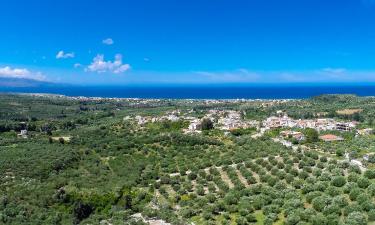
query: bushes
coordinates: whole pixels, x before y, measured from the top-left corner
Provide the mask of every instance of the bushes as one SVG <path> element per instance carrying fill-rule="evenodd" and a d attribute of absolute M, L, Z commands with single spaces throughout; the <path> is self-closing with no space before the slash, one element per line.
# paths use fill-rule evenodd
<path fill-rule="evenodd" d="M 335 203 L 331 204 L 327 206 L 323 209 L 323 214 L 326 215 L 330 215 L 335 214 L 337 219 L 341 214 L 341 207 L 337 204 L 333 204 Z"/>
<path fill-rule="evenodd" d="M 367 223 L 367 219 L 365 215 L 359 212 L 353 212 L 349 214 L 346 220 L 346 224 L 349 225 L 366 225 Z"/>
<path fill-rule="evenodd" d="M 371 169 L 369 169 L 365 171 L 364 176 L 369 179 L 375 179 L 375 170 Z"/>
<path fill-rule="evenodd" d="M 347 206 L 348 206 L 349 202 L 348 204 L 348 201 L 345 196 L 341 195 L 339 196 L 335 196 L 333 199 L 332 203 L 337 205 L 341 208 L 343 208 Z"/>
<path fill-rule="evenodd" d="M 375 184 L 372 184 L 367 187 L 367 191 L 373 198 L 375 195 Z"/>
<path fill-rule="evenodd" d="M 236 224 L 241 225 L 247 225 L 248 223 L 247 219 L 245 217 L 239 216 L 238 218 L 237 216 L 236 223 Z"/>
<path fill-rule="evenodd" d="M 346 180 L 345 177 L 341 176 L 337 176 L 333 178 L 331 182 L 331 184 L 335 186 L 336 187 L 341 187 L 345 185 L 346 184 Z"/>
<path fill-rule="evenodd" d="M 205 193 L 205 191 L 202 185 L 198 185 L 196 189 L 196 193 L 201 196 L 203 196 Z"/>
<path fill-rule="evenodd" d="M 372 222 L 375 221 L 375 209 L 371 209 L 368 213 L 368 221 Z"/>
<path fill-rule="evenodd" d="M 90 216 L 90 215 L 93 211 L 93 208 L 89 205 L 81 202 L 77 202 L 74 207 L 73 214 L 74 219 L 73 223 L 75 224 L 79 224 L 82 220 Z"/>
<path fill-rule="evenodd" d="M 299 215 L 295 213 L 294 213 L 290 215 L 288 215 L 288 216 L 286 220 L 285 219 L 285 224 L 288 225 L 295 225 L 299 223 L 301 219 Z"/>
<path fill-rule="evenodd" d="M 351 190 L 349 194 L 349 196 L 350 200 L 355 201 L 357 198 L 362 192 L 362 190 L 358 188 L 355 188 Z"/>
<path fill-rule="evenodd" d="M 364 177 L 360 177 L 357 181 L 357 183 L 359 187 L 364 189 L 368 187 L 370 185 L 370 181 L 366 178 Z"/>
<path fill-rule="evenodd" d="M 330 197 L 326 196 L 322 195 L 324 196 L 319 196 L 313 199 L 312 201 L 312 205 L 315 210 L 319 212 L 322 212 L 323 211 L 325 207 L 329 205 L 331 201 Z"/>
<path fill-rule="evenodd" d="M 321 196 L 322 194 L 321 192 L 315 191 L 316 192 L 311 192 L 306 195 L 306 201 L 311 204 L 313 200 L 317 197 Z"/>
<path fill-rule="evenodd" d="M 70 147 L 59 145 L 49 145 L 47 149 L 42 143 L 34 143 L 30 144 L 19 144 L 10 151 L 0 151 L 0 172 L 3 174 L 10 171 L 16 176 L 21 177 L 27 177 L 39 179 L 45 179 L 53 173 L 62 171 L 78 162 L 80 156 L 75 150 Z"/>
<path fill-rule="evenodd" d="M 208 130 L 210 130 L 214 128 L 213 122 L 209 119 L 208 118 L 204 118 L 201 123 L 201 128 L 203 131 Z"/>

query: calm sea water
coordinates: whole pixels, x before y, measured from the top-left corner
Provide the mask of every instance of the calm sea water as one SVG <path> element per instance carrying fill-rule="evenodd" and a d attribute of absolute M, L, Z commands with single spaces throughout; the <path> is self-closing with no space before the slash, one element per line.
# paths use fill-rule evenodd
<path fill-rule="evenodd" d="M 361 96 L 375 96 L 375 85 L 369 86 L 265 86 L 261 87 L 257 86 L 247 87 L 124 87 L 115 86 L 85 87 L 79 87 L 75 86 L 67 87 L 59 87 L 17 88 L 0 87 L 0 92 L 12 92 L 35 93 L 44 93 L 61 94 L 69 96 L 105 97 L 138 98 L 164 98 L 181 99 L 185 98 L 194 99 L 235 99 L 239 98 L 254 99 L 290 99 L 307 98 L 323 94 L 355 94 Z"/>

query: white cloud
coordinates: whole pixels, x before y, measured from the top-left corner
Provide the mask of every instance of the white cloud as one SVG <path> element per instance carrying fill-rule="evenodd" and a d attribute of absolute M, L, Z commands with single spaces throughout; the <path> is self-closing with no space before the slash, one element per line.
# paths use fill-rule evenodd
<path fill-rule="evenodd" d="M 68 53 L 63 52 L 65 51 L 59 51 L 56 56 L 57 59 L 61 59 L 74 58 L 75 56 L 74 52 Z"/>
<path fill-rule="evenodd" d="M 323 71 L 321 72 L 324 72 L 334 74 L 342 74 L 348 71 L 344 68 L 325 68 L 321 70 Z"/>
<path fill-rule="evenodd" d="M 114 44 L 114 43 L 113 39 L 109 38 L 105 39 L 101 42 L 106 45 L 110 45 Z"/>
<path fill-rule="evenodd" d="M 82 64 L 78 63 L 75 63 L 74 66 L 74 68 L 78 68 L 82 67 Z"/>
<path fill-rule="evenodd" d="M 0 68 L 0 77 L 13 78 L 21 78 L 28 79 L 41 80 L 45 80 L 46 78 L 42 73 L 38 72 L 32 72 L 27 69 L 23 68 L 12 68 L 8 66 Z"/>
<path fill-rule="evenodd" d="M 314 83 L 347 82 L 375 82 L 375 71 L 365 71 L 353 70 L 342 68 L 327 67 L 322 69 L 299 71 L 252 71 L 245 69 L 239 69 L 231 71 L 212 72 L 202 71 L 194 72 L 194 74 L 199 75 L 194 77 L 194 82 L 228 83 Z"/>
<path fill-rule="evenodd" d="M 279 72 L 272 72 L 270 77 L 272 77 L 276 80 L 280 82 L 307 82 L 305 83 L 314 82 L 324 82 L 328 83 L 333 82 L 375 82 L 375 71 L 371 71 L 351 70 L 343 68 L 322 68 L 324 69 L 305 71 L 301 71 Z"/>
<path fill-rule="evenodd" d="M 117 54 L 116 53 L 114 62 L 110 61 L 105 61 L 104 59 L 104 55 L 99 54 L 95 57 L 94 57 L 93 61 L 86 69 L 86 71 L 92 72 L 103 73 L 113 73 L 117 74 L 125 72 L 130 69 L 130 65 L 128 64 L 123 64 L 122 60 L 122 56 L 121 54 Z"/>
<path fill-rule="evenodd" d="M 260 76 L 258 73 L 249 71 L 245 69 L 238 69 L 233 71 L 215 72 L 210 72 L 200 71 L 194 72 L 197 74 L 204 77 L 204 78 L 209 80 L 213 82 L 254 82 L 259 80 Z"/>

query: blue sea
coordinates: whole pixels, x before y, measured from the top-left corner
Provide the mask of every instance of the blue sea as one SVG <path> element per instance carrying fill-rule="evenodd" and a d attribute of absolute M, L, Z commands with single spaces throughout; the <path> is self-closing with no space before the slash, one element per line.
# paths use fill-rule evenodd
<path fill-rule="evenodd" d="M 331 85 L 313 86 L 309 85 L 303 86 L 295 86 L 290 86 L 186 86 L 168 86 L 162 87 L 152 86 L 148 87 L 136 86 L 90 86 L 86 87 L 76 86 L 65 86 L 61 87 L 57 86 L 45 87 L 26 87 L 20 88 L 0 87 L 0 92 L 36 93 L 43 93 L 60 94 L 68 96 L 104 97 L 135 98 L 151 98 L 174 99 L 263 99 L 302 99 L 324 94 L 354 94 L 360 96 L 375 96 L 375 85 Z"/>

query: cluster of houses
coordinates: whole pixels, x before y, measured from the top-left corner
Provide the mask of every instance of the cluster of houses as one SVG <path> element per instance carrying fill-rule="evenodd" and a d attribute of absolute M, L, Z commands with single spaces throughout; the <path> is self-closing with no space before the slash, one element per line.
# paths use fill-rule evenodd
<path fill-rule="evenodd" d="M 180 112 L 179 110 L 175 110 L 175 111 L 168 112 L 167 114 L 159 117 L 145 116 L 138 115 L 134 117 L 134 119 L 137 123 L 138 125 L 142 126 L 150 122 L 158 122 L 166 120 L 174 122 L 181 120 L 179 119 L 183 119 L 185 118 L 180 116 Z M 129 116 L 127 116 L 123 118 L 124 121 L 133 119 Z"/>
<path fill-rule="evenodd" d="M 311 128 L 317 130 L 318 132 L 323 131 L 328 131 L 332 130 L 341 131 L 352 131 L 357 127 L 357 122 L 353 121 L 349 122 L 340 122 L 330 118 L 306 119 L 307 120 L 300 119 L 296 120 L 291 118 L 284 114 L 285 115 L 268 117 L 262 124 L 264 130 L 272 129 L 277 128 L 297 128 L 302 129 Z M 294 138 L 298 141 L 302 141 L 305 138 L 302 132 L 287 130 L 281 132 L 280 135 L 285 138 Z M 336 141 L 340 141 L 345 140 L 341 137 L 333 134 L 319 135 L 319 139 L 327 142 Z M 365 129 L 357 129 L 356 132 L 357 135 L 368 135 L 373 134 L 373 128 L 367 128 Z M 280 114 L 283 112 L 277 112 Z"/>
<path fill-rule="evenodd" d="M 183 114 L 178 110 L 174 111 L 168 112 L 164 115 L 159 117 L 143 116 L 138 115 L 134 117 L 135 120 L 138 125 L 142 126 L 150 122 L 152 123 L 166 120 L 174 122 L 181 120 L 188 121 L 189 125 L 187 129 L 183 130 L 187 133 L 191 133 L 195 132 L 197 133 L 201 132 L 201 124 L 203 119 L 207 119 L 211 120 L 216 128 L 226 131 L 242 128 L 258 127 L 261 124 L 255 120 L 244 120 L 240 112 L 232 110 L 210 110 L 203 118 L 199 118 L 188 115 L 191 113 Z M 128 120 L 132 118 L 128 116 L 123 119 Z"/>
<path fill-rule="evenodd" d="M 254 120 L 245 120 L 244 121 L 243 116 L 240 112 L 233 110 L 210 110 L 206 116 L 205 117 L 205 118 L 209 118 L 211 121 L 215 122 L 215 126 L 219 129 L 224 130 L 232 130 L 241 128 L 245 128 L 256 127 L 259 125 L 258 121 Z"/>
<path fill-rule="evenodd" d="M 369 135 L 374 134 L 374 130 L 371 128 L 367 128 L 363 129 L 359 129 L 356 131 L 357 135 Z"/>
<path fill-rule="evenodd" d="M 353 131 L 358 124 L 356 121 L 346 122 L 340 122 L 330 118 L 307 119 L 305 120 L 300 119 L 296 120 L 291 118 L 285 114 L 281 116 L 274 116 L 270 117 L 263 121 L 262 125 L 264 130 L 272 129 L 277 128 L 298 128 L 302 129 L 311 128 L 317 130 L 318 132 L 323 131 L 328 131 L 332 130 L 341 131 Z M 286 130 L 288 131 L 283 131 L 279 134 L 283 137 L 295 138 L 296 140 L 301 141 L 305 139 L 303 133 L 296 131 Z M 327 142 L 336 141 L 340 141 L 345 140 L 341 137 L 333 134 L 319 135 L 319 139 Z M 363 129 L 356 129 L 356 135 L 370 135 L 374 133 L 373 128 L 367 128 Z"/>
<path fill-rule="evenodd" d="M 285 138 L 294 138 L 298 141 L 303 141 L 305 138 L 304 134 L 302 132 L 288 130 L 280 132 L 280 135 Z"/>
<path fill-rule="evenodd" d="M 299 142 L 305 140 L 305 137 L 303 133 L 302 132 L 287 130 L 285 131 L 281 131 L 280 134 L 282 137 L 287 138 L 293 138 L 297 140 Z M 324 135 L 319 136 L 319 139 L 326 142 L 337 141 L 342 141 L 345 139 L 341 137 L 333 134 L 326 134 Z"/>
<path fill-rule="evenodd" d="M 356 126 L 358 122 L 352 121 L 354 122 L 339 122 L 331 118 L 308 119 L 305 120 L 301 119 L 296 120 L 291 118 L 286 114 L 278 117 L 274 116 L 270 117 L 263 121 L 263 125 L 266 129 L 281 128 L 302 128 L 300 129 L 311 128 L 320 131 L 335 130 L 342 131 L 349 131 L 353 130 Z"/>
<path fill-rule="evenodd" d="M 240 112 L 232 110 L 210 110 L 205 116 L 203 119 L 194 118 L 194 119 L 190 121 L 190 124 L 186 132 L 200 132 L 201 126 L 201 122 L 204 118 L 209 119 L 215 124 L 215 127 L 221 130 L 228 131 L 238 129 L 244 129 L 252 127 L 257 127 L 259 126 L 259 122 L 255 120 L 244 120 L 243 117 Z"/>
<path fill-rule="evenodd" d="M 201 133 L 201 124 L 204 119 L 210 119 L 214 124 L 215 128 L 225 131 L 236 130 L 234 129 L 255 127 L 259 129 L 261 135 L 267 130 L 278 128 L 301 129 L 311 128 L 319 131 L 317 132 L 334 130 L 339 131 L 351 131 L 355 129 L 357 125 L 356 121 L 348 122 L 341 122 L 331 118 L 305 119 L 294 119 L 280 111 L 277 112 L 280 116 L 272 116 L 267 118 L 261 122 L 254 120 L 247 120 L 243 119 L 245 113 L 233 110 L 209 110 L 203 118 L 199 118 L 191 116 L 191 112 L 186 113 L 182 113 L 178 110 L 174 110 L 166 113 L 165 115 L 157 117 L 145 116 L 145 117 L 137 115 L 134 119 L 141 126 L 149 122 L 156 122 L 166 120 L 175 122 L 181 120 L 189 121 L 189 127 L 183 131 L 186 133 Z M 279 134 L 284 138 L 294 138 L 299 142 L 304 140 L 305 136 L 302 132 L 290 130 L 284 130 Z M 342 137 L 331 134 L 319 135 L 319 139 L 327 142 L 344 140 Z M 368 135 L 374 133 L 370 127 L 366 129 L 357 129 L 357 135 Z M 130 117 L 125 117 L 124 119 L 130 119 Z"/>

